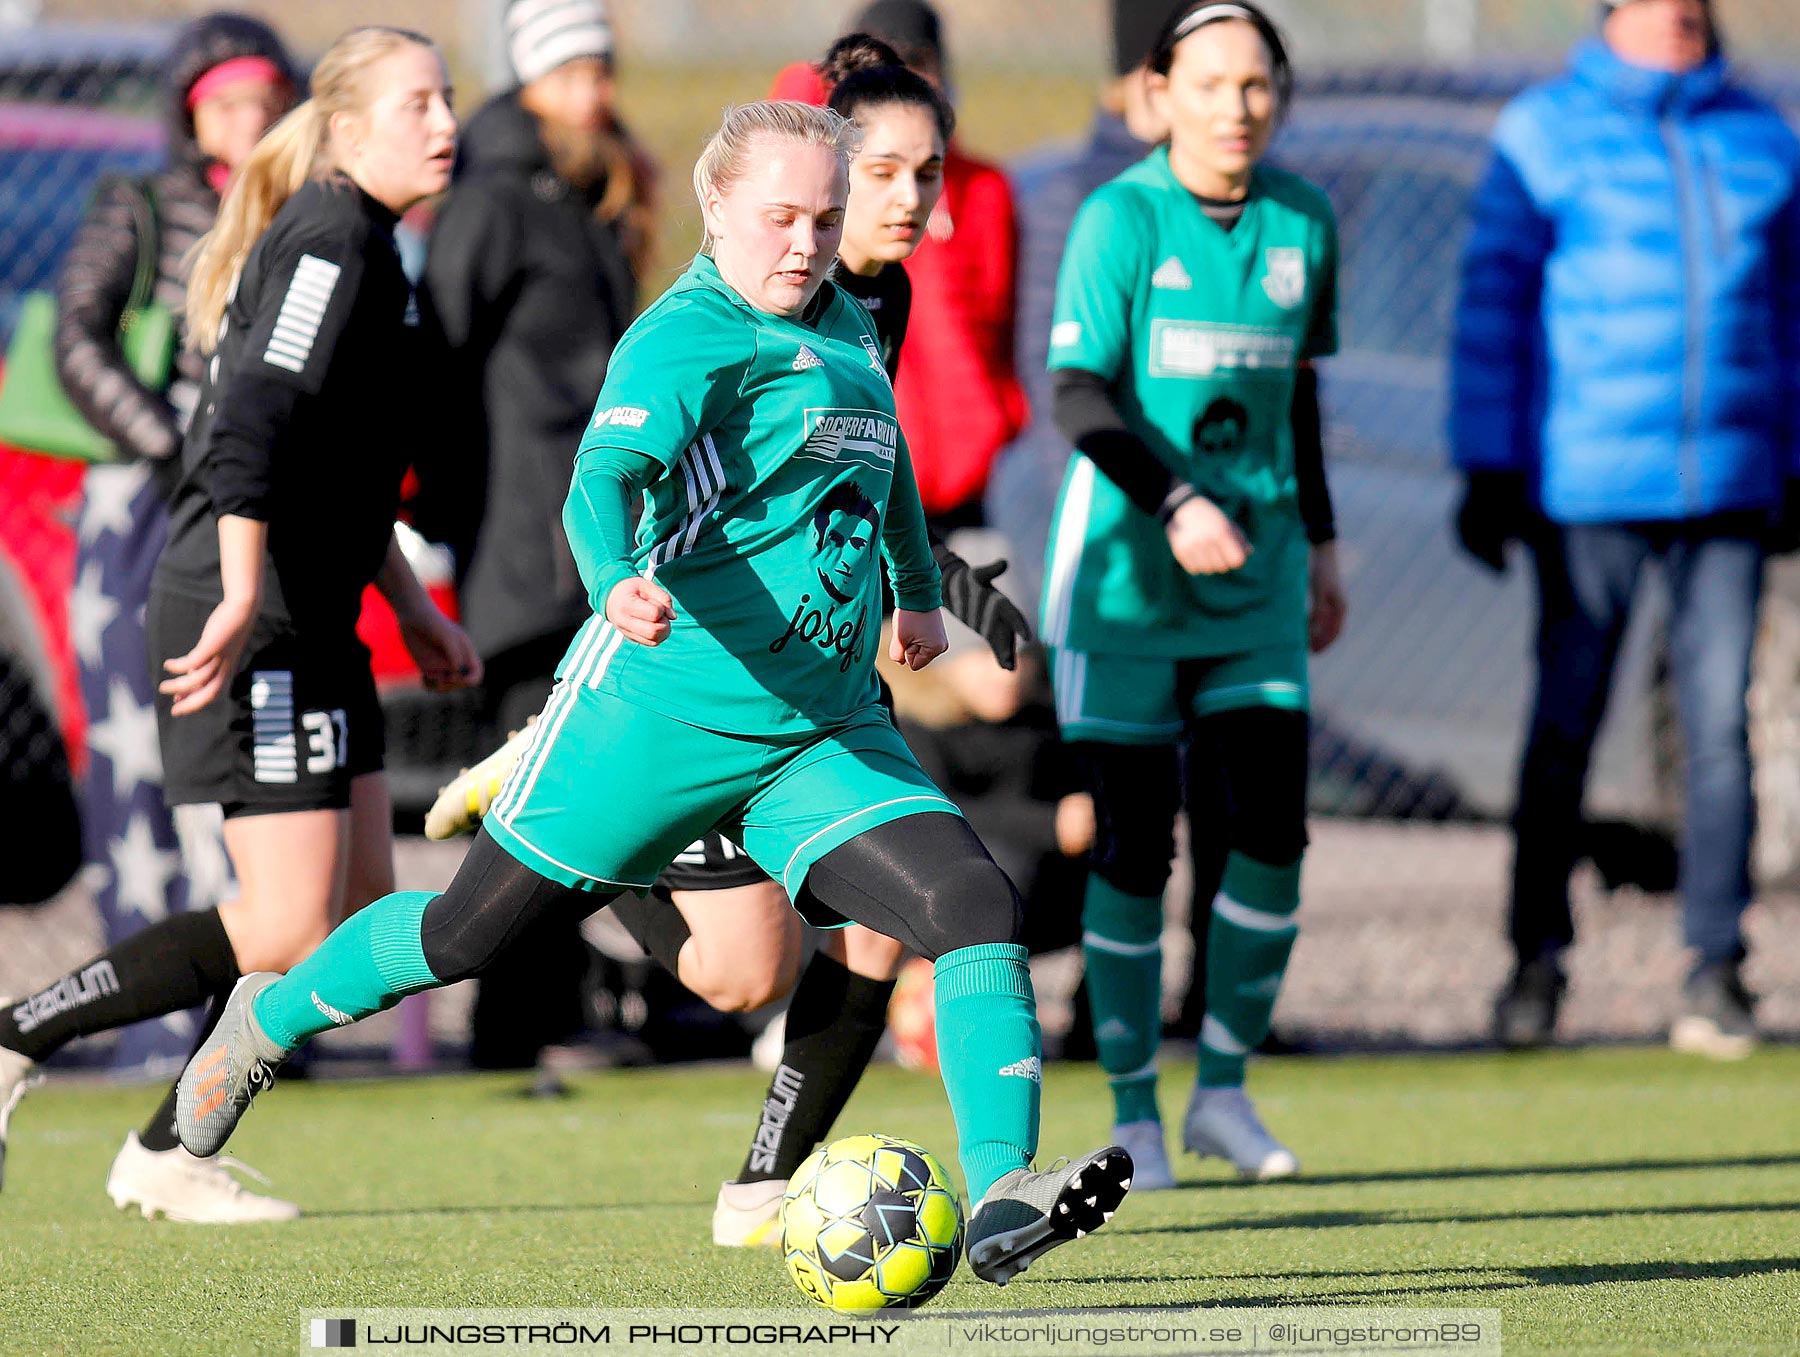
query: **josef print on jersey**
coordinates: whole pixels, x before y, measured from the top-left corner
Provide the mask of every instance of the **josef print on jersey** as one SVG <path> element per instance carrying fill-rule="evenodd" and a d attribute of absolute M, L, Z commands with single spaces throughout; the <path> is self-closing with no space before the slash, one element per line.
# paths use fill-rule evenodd
<path fill-rule="evenodd" d="M 1196 424 L 1194 443 L 1199 452 L 1208 457 L 1237 456 L 1245 450 L 1248 441 L 1249 415 L 1244 404 L 1228 397 L 1220 397 L 1209 404 Z"/>
<path fill-rule="evenodd" d="M 853 480 L 839 483 L 818 506 L 811 518 L 810 538 L 813 554 L 811 587 L 801 594 L 789 617 L 784 633 L 769 645 L 770 653 L 781 654 L 791 642 L 816 645 L 839 656 L 839 670 L 846 671 L 866 656 L 869 631 L 872 574 L 878 567 L 881 528 L 880 511 L 869 493 Z"/>

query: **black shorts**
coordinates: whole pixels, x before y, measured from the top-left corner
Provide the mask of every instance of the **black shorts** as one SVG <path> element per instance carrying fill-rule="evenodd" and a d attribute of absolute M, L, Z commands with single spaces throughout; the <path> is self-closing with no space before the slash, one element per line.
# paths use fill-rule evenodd
<path fill-rule="evenodd" d="M 287 622 L 258 618 L 230 686 L 201 710 L 176 719 L 169 696 L 157 693 L 156 708 L 167 800 L 171 805 L 218 802 L 227 816 L 348 808 L 352 779 L 383 768 L 385 735 L 367 650 L 350 631 L 328 638 L 300 634 Z M 215 604 L 162 590 L 152 593 L 146 619 L 153 678 L 167 678 L 162 661 L 187 653 L 197 641 Z"/>
<path fill-rule="evenodd" d="M 772 879 L 739 847 L 723 837 L 718 831 L 712 831 L 686 849 L 657 877 L 652 889 L 652 894 L 666 899 L 671 891 L 718 891 L 768 882 Z"/>

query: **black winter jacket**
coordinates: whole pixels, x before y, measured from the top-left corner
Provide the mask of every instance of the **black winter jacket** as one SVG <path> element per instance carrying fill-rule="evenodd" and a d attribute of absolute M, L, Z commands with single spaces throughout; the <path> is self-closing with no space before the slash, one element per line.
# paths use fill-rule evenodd
<path fill-rule="evenodd" d="M 470 119 L 462 138 L 457 175 L 438 216 L 429 246 L 424 285 L 453 352 L 454 390 L 468 402 L 469 427 L 484 434 L 449 520 L 420 521 L 419 528 L 457 548 L 462 621 L 484 658 L 579 625 L 591 611 L 560 521 L 575 454 L 615 344 L 635 312 L 635 285 L 618 235 L 593 211 L 605 184 L 583 193 L 555 174 L 533 115 L 519 105 L 517 91 L 496 96 Z"/>
<path fill-rule="evenodd" d="M 117 344 L 118 321 L 131 292 L 139 257 L 136 205 L 142 196 L 134 185 L 116 179 L 101 186 L 62 265 L 57 285 L 58 315 L 54 347 L 58 373 L 71 401 L 92 426 L 114 442 L 123 457 L 157 461 L 165 497 L 174 489 L 183 427 L 192 409 L 205 365 L 200 356 L 180 348 L 173 385 L 167 394 L 146 390 L 125 362 Z M 159 242 L 154 300 L 181 313 L 186 301 L 185 257 L 200 236 L 212 227 L 220 198 L 207 179 L 209 163 L 196 145 L 186 94 L 213 67 L 238 57 L 261 56 L 273 61 L 297 83 L 293 65 L 273 33 L 259 22 L 227 13 L 199 21 L 182 31 L 164 68 L 169 124 L 169 163 L 152 178 Z"/>

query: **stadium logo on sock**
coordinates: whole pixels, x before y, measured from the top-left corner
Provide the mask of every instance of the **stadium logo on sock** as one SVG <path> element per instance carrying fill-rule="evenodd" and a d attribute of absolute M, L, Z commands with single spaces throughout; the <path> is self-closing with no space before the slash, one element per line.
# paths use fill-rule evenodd
<path fill-rule="evenodd" d="M 356 1321 L 352 1319 L 313 1319 L 310 1323 L 310 1345 L 315 1348 L 351 1348 L 357 1346 L 356 1333 Z"/>
<path fill-rule="evenodd" d="M 346 1026 L 351 1024 L 356 1020 L 349 1015 L 335 1008 L 322 999 L 315 990 L 311 992 L 311 1001 L 316 1008 L 336 1026 Z"/>
<path fill-rule="evenodd" d="M 785 1130 L 804 1081 L 804 1075 L 785 1064 L 780 1064 L 773 1078 L 769 1097 L 765 1100 L 761 1122 L 754 1138 L 750 1161 L 752 1171 L 760 1173 L 773 1172 Z"/>
<path fill-rule="evenodd" d="M 47 1020 L 58 1015 L 87 1005 L 104 996 L 120 993 L 120 987 L 112 962 L 100 959 L 77 973 L 63 978 L 51 986 L 17 1004 L 13 1010 L 13 1019 L 21 1034 L 30 1033 Z"/>
<path fill-rule="evenodd" d="M 1003 1067 L 997 1072 L 1000 1076 L 1025 1078 L 1041 1084 L 1041 1059 L 1037 1056 L 1032 1056 Z"/>

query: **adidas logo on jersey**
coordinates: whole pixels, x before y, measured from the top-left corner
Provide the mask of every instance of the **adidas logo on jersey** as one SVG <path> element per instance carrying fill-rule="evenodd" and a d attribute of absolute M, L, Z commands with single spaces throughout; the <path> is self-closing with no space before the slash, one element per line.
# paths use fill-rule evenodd
<path fill-rule="evenodd" d="M 1000 1068 L 997 1073 L 1001 1076 L 1022 1077 L 1041 1084 L 1041 1059 L 1035 1055 Z"/>
<path fill-rule="evenodd" d="M 801 345 L 792 365 L 793 370 L 797 372 L 804 371 L 822 366 L 824 361 L 807 346 Z"/>
<path fill-rule="evenodd" d="M 1170 256 L 1154 272 L 1151 279 L 1152 287 L 1157 289 L 1186 291 L 1192 289 L 1192 279 L 1178 257 Z"/>

